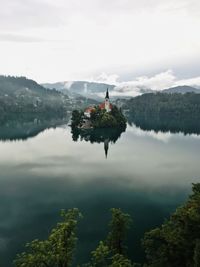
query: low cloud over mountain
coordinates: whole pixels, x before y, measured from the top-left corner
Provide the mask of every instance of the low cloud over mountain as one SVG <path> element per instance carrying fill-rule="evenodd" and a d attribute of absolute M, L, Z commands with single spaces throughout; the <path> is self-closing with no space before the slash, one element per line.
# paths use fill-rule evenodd
<path fill-rule="evenodd" d="M 187 85 L 195 88 L 200 89 L 200 76 L 188 79 L 178 79 L 172 70 L 167 70 L 167 71 L 156 74 L 152 76 L 144 76 L 136 77 L 132 80 L 124 82 L 119 82 L 119 76 L 113 74 L 109 76 L 104 73 L 101 77 L 105 77 L 105 80 L 101 80 L 102 82 L 112 80 L 112 83 L 116 85 L 111 93 L 111 95 L 116 96 L 134 96 L 154 91 L 161 91 L 167 88 L 171 88 L 173 87 Z M 97 81 L 100 79 L 98 78 L 95 80 Z M 115 80 L 113 80 L 113 77 L 115 77 Z"/>

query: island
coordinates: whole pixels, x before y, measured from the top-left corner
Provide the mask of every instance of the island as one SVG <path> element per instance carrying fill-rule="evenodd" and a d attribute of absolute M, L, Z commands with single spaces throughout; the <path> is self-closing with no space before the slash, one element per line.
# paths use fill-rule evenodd
<path fill-rule="evenodd" d="M 85 129 L 112 128 L 125 129 L 126 127 L 126 119 L 123 114 L 121 110 L 115 105 L 110 103 L 109 93 L 107 88 L 106 94 L 104 102 L 99 104 L 100 105 L 95 105 L 87 107 L 85 110 L 75 110 L 72 112 L 72 116 L 71 123 L 72 128 Z"/>

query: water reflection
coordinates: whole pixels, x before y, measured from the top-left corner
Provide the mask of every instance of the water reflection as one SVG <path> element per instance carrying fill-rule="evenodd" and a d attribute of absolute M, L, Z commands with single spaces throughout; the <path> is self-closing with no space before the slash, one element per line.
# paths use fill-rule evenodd
<path fill-rule="evenodd" d="M 158 131 L 165 132 L 177 133 L 181 132 L 185 134 L 195 134 L 199 135 L 200 133 L 200 122 L 198 118 L 194 118 L 191 116 L 188 118 L 178 119 L 172 114 L 163 118 L 158 115 L 156 117 L 155 113 L 153 117 L 147 114 L 148 115 L 143 115 L 137 116 L 139 115 L 128 114 L 128 121 L 129 125 L 134 125 L 140 128 L 144 131 L 148 131 L 152 130 L 156 132 L 160 132 Z"/>
<path fill-rule="evenodd" d="M 58 119 L 59 118 L 50 119 L 39 116 L 35 117 L 28 117 L 28 116 L 25 118 L 16 119 L 12 119 L 1 121 L 0 126 L 0 141 L 10 141 L 23 140 L 27 140 L 28 138 L 32 138 L 36 136 L 40 133 L 47 129 L 54 128 L 61 125 L 66 124 L 67 124 L 69 120 L 69 117 L 62 118 Z"/>
<path fill-rule="evenodd" d="M 2 135 L 3 142 L 0 143 L 0 266 L 10 267 L 16 253 L 24 251 L 24 244 L 36 238 L 46 238 L 51 227 L 55 225 L 59 217 L 59 209 L 77 207 L 85 214 L 80 226 L 77 256 L 80 265 L 88 260 L 89 252 L 94 249 L 99 240 L 105 238 L 110 207 L 119 207 L 132 215 L 134 220 L 134 227 L 129 237 L 129 256 L 139 262 L 143 257 L 140 240 L 145 231 L 162 223 L 177 206 L 181 204 L 189 194 L 192 182 L 198 182 L 200 175 L 199 166 L 200 136 L 194 135 L 174 134 L 170 132 L 145 131 L 133 125 L 127 127 L 125 132 L 96 131 L 81 133 L 71 133 L 71 128 L 66 125 L 55 128 L 58 122 L 52 125 L 54 127 L 44 130 L 45 124 L 31 123 L 26 122 L 15 124 L 10 124 L 8 132 Z M 103 153 L 109 153 L 106 161 Z M 51 122 L 46 122 L 48 128 Z M 17 140 L 12 143 L 8 140 Z"/>
<path fill-rule="evenodd" d="M 94 143 L 102 143 L 104 144 L 104 148 L 105 156 L 107 159 L 109 147 L 109 143 L 116 143 L 116 141 L 120 138 L 122 133 L 125 132 L 126 128 L 118 128 L 120 129 L 115 128 L 107 129 L 109 128 L 103 129 L 84 129 L 72 128 L 71 132 L 73 141 L 77 142 L 79 140 L 89 142 L 93 144 Z"/>

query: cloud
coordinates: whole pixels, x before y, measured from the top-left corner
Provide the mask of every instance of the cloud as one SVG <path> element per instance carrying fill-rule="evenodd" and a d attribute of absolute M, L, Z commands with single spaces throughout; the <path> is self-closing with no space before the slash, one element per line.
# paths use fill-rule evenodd
<path fill-rule="evenodd" d="M 69 82 L 65 82 L 64 87 L 64 88 L 69 90 L 72 85 L 74 82 L 72 81 L 67 81 Z"/>
<path fill-rule="evenodd" d="M 116 85 L 113 92 L 111 92 L 111 95 L 116 96 L 134 96 L 132 97 L 139 95 L 143 92 L 147 92 L 151 90 L 156 91 L 158 91 L 177 86 L 182 85 L 195 86 L 193 87 L 200 88 L 200 76 L 198 77 L 187 79 L 178 79 L 172 70 L 167 70 L 167 71 L 159 73 L 149 77 L 150 76 L 143 76 L 137 77 L 133 80 L 126 82 L 117 82 L 118 78 L 120 77 L 114 74 L 110 75 L 106 75 L 105 72 L 101 77 L 101 82 L 105 82 L 109 81 L 109 77 L 117 77 L 117 79 L 113 80 L 114 84 Z"/>
<path fill-rule="evenodd" d="M 95 82 L 100 83 L 104 83 L 113 85 L 117 85 L 118 84 L 117 80 L 119 79 L 119 75 L 115 74 L 107 74 L 104 72 L 103 72 L 95 78 L 92 78 L 89 80 Z"/>
<path fill-rule="evenodd" d="M 104 73 L 97 79 L 112 83 L 119 82 L 118 76 L 126 71 L 143 74 L 153 70 L 173 69 L 177 65 L 182 66 L 189 62 L 199 62 L 200 54 L 200 38 L 198 33 L 200 26 L 200 18 L 199 14 L 200 6 L 199 0 L 118 0 L 57 0 L 12 0 L 6 1 L 0 0 L 1 5 L 0 14 L 0 33 L 1 49 L 0 54 L 1 62 L 0 73 L 26 76 L 41 82 L 50 82 L 66 80 L 84 80 L 98 73 Z M 116 73 L 116 76 L 105 77 L 105 73 Z M 37 63 L 40 58 L 40 64 Z"/>
<path fill-rule="evenodd" d="M 193 86 L 197 88 L 200 88 L 200 77 L 193 77 L 195 78 L 184 79 L 176 81 L 174 85 L 176 86 L 183 85 Z"/>
<path fill-rule="evenodd" d="M 18 30 L 34 28 L 44 28 L 49 26 L 54 27 L 61 24 L 63 16 L 62 15 L 62 9 L 57 7 L 50 1 L 40 0 L 42 1 L 36 0 L 12 0 L 6 1 L 0 0 L 1 7 L 0 12 L 0 29 L 4 30 Z"/>
<path fill-rule="evenodd" d="M 42 42 L 45 41 L 41 38 L 39 38 L 31 36 L 17 34 L 9 33 L 0 33 L 0 42 L 18 42 L 22 43 L 26 42 L 24 43 L 35 42 Z"/>
<path fill-rule="evenodd" d="M 138 77 L 135 78 L 135 80 L 122 83 L 121 83 L 116 87 L 116 91 L 122 91 L 126 92 L 127 91 L 131 91 L 132 89 L 136 89 L 135 90 L 143 88 L 143 89 L 160 90 L 170 87 L 173 85 L 176 78 L 171 70 L 167 70 L 167 71 L 157 74 L 151 77 L 144 76 Z"/>

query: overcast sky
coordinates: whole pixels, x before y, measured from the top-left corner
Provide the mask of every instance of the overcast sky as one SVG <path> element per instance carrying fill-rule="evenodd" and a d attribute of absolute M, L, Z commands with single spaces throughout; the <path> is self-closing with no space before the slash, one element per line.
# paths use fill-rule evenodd
<path fill-rule="evenodd" d="M 176 83 L 180 80 L 199 79 L 200 73 L 200 1 L 196 0 L 0 0 L 0 73 L 5 74 L 25 76 L 32 78 L 39 82 L 50 82 L 68 80 L 91 80 L 108 81 L 114 83 L 139 80 L 141 76 L 148 80 L 163 74 Z"/>

